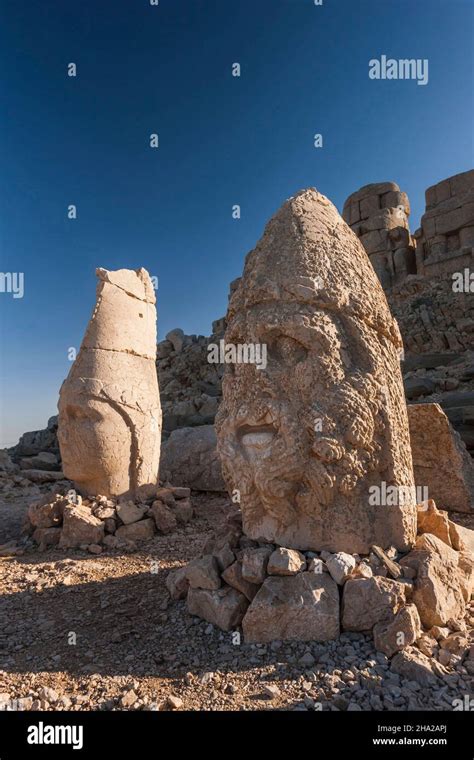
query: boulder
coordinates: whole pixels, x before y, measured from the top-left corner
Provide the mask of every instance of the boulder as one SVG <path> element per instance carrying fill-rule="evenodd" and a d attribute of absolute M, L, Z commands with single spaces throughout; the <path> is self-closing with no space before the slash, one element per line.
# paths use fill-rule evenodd
<path fill-rule="evenodd" d="M 462 591 L 458 569 L 459 554 L 434 535 L 426 533 L 418 537 L 413 551 L 401 559 L 402 566 L 409 566 L 416 571 L 415 587 L 413 595 L 413 601 L 416 605 L 423 625 L 428 628 L 445 625 L 449 620 L 463 617 L 465 609 L 465 603 Z"/>
<path fill-rule="evenodd" d="M 82 545 L 96 544 L 100 544 L 104 537 L 104 523 L 94 516 L 87 507 L 81 506 L 68 505 L 64 507 L 63 516 L 63 525 L 59 545 L 62 548 L 78 547 Z"/>
<path fill-rule="evenodd" d="M 208 590 L 216 590 L 220 588 L 221 584 L 219 569 L 216 558 L 211 555 L 206 555 L 190 562 L 186 567 L 186 574 L 190 587 Z"/>
<path fill-rule="evenodd" d="M 189 589 L 189 582 L 186 573 L 186 567 L 184 566 L 171 571 L 167 575 L 165 583 L 172 599 L 176 600 L 185 598 Z"/>
<path fill-rule="evenodd" d="M 306 568 L 306 560 L 304 555 L 300 551 L 280 547 L 272 552 L 268 560 L 267 571 L 268 575 L 281 576 L 291 576 L 301 572 Z"/>
<path fill-rule="evenodd" d="M 253 584 L 260 584 L 264 582 L 267 572 L 268 561 L 272 551 L 272 547 L 263 547 L 255 549 L 250 548 L 242 551 L 242 575 L 245 580 Z"/>
<path fill-rule="evenodd" d="M 337 585 L 327 573 L 320 574 L 307 572 L 303 572 L 293 576 L 279 577 L 267 577 L 251 604 L 242 622 L 242 626 L 246 642 L 267 642 L 275 640 L 323 641 L 335 639 L 339 636 L 339 594 Z"/>
<path fill-rule="evenodd" d="M 385 623 L 377 623 L 373 629 L 374 642 L 375 648 L 390 657 L 396 652 L 401 650 L 410 645 L 414 644 L 421 634 L 421 623 L 417 609 L 413 603 L 403 607 L 398 611 L 393 619 Z"/>
<path fill-rule="evenodd" d="M 224 492 L 226 488 L 222 477 L 220 461 L 217 452 L 216 434 L 213 425 L 201 425 L 197 427 L 183 427 L 172 431 L 171 435 L 162 445 L 160 472 L 160 478 L 198 491 Z"/>
<path fill-rule="evenodd" d="M 153 519 L 149 518 L 119 527 L 116 531 L 115 536 L 122 540 L 124 540 L 136 542 L 145 541 L 153 537 L 155 530 L 155 524 Z"/>
<path fill-rule="evenodd" d="M 438 685 L 438 680 L 432 669 L 430 658 L 414 648 L 409 651 L 401 651 L 394 656 L 391 662 L 391 671 L 408 681 L 415 681 L 425 688 Z"/>
<path fill-rule="evenodd" d="M 157 528 L 161 533 L 166 534 L 171 532 L 177 528 L 177 518 L 173 510 L 160 501 L 156 500 L 151 507 L 151 511 Z"/>
<path fill-rule="evenodd" d="M 451 544 L 453 548 L 459 551 L 467 551 L 474 555 L 474 531 L 458 524 L 452 521 L 449 521 L 449 532 Z"/>
<path fill-rule="evenodd" d="M 342 602 L 342 628 L 347 631 L 370 631 L 377 622 L 385 623 L 390 621 L 406 601 L 406 589 L 403 583 L 379 576 L 368 578 L 359 578 L 347 580 L 344 586 Z"/>
<path fill-rule="evenodd" d="M 238 560 L 227 567 L 222 574 L 222 580 L 245 595 L 250 602 L 255 596 L 259 587 L 255 584 L 244 579 L 242 573 L 242 562 Z"/>
<path fill-rule="evenodd" d="M 33 502 L 29 506 L 27 515 L 30 522 L 35 528 L 48 528 L 56 526 L 62 522 L 64 508 L 69 504 L 69 501 L 60 495 L 52 495 L 48 493 L 40 499 Z"/>
<path fill-rule="evenodd" d="M 61 529 L 58 525 L 58 527 L 51 527 L 37 528 L 32 535 L 33 540 L 39 545 L 40 549 L 45 548 L 49 546 L 53 546 L 58 544 L 60 539 L 61 533 Z"/>
<path fill-rule="evenodd" d="M 217 590 L 213 590 L 197 588 L 190 588 L 187 597 L 187 608 L 189 613 L 203 619 L 225 631 L 230 631 L 240 625 L 248 607 L 249 603 L 246 597 L 235 589 L 227 586 Z"/>
<path fill-rule="evenodd" d="M 143 518 L 148 508 L 142 506 L 138 506 L 132 501 L 130 500 L 117 504 L 116 511 L 120 519 L 124 525 L 131 524 L 140 520 Z M 107 514 L 106 517 L 113 517 L 113 514 Z M 102 516 L 95 513 L 103 520 Z"/>
<path fill-rule="evenodd" d="M 356 565 L 356 561 L 352 555 L 342 552 L 338 552 L 327 557 L 325 561 L 330 574 L 338 585 L 343 585 L 355 567 Z"/>
<path fill-rule="evenodd" d="M 417 486 L 427 486 L 430 498 L 444 509 L 465 512 L 474 511 L 474 463 L 458 433 L 454 430 L 440 405 L 435 403 L 426 404 L 412 404 L 408 406 L 408 414 L 415 481 Z"/>

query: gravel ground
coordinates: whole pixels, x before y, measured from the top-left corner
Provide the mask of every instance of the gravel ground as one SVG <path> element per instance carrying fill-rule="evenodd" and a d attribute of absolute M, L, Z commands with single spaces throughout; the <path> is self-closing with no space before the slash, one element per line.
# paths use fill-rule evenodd
<path fill-rule="evenodd" d="M 97 557 L 78 550 L 27 552 L 21 556 L 0 557 L 0 709 L 111 710 L 123 709 L 174 710 L 453 710 L 452 701 L 474 693 L 473 680 L 461 664 L 452 669 L 436 687 L 424 688 L 391 672 L 388 658 L 374 650 L 370 635 L 344 633 L 338 641 L 324 644 L 275 642 L 270 645 L 245 645 L 234 633 L 225 633 L 187 614 L 185 602 L 170 602 L 164 581 L 168 571 L 198 556 L 207 537 L 223 518 L 229 503 L 224 497 L 202 494 L 193 498 L 197 517 L 185 527 L 166 537 L 156 536 L 133 552 L 108 551 Z M 4 536 L 8 536 L 8 519 L 17 530 L 27 499 L 12 496 L 0 506 Z M 472 605 L 467 616 L 472 620 L 474 612 Z"/>

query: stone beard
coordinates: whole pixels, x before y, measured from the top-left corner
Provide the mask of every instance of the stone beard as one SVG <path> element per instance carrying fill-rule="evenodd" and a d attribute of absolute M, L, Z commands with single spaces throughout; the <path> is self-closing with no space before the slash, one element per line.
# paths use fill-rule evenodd
<path fill-rule="evenodd" d="M 330 202 L 312 189 L 290 199 L 270 222 L 260 243 L 247 259 L 244 274 L 230 302 L 225 342 L 234 344 L 254 342 L 267 345 L 267 365 L 264 370 L 250 364 L 227 365 L 223 382 L 223 399 L 216 421 L 219 448 L 224 476 L 230 492 L 239 491 L 245 534 L 290 548 L 367 553 L 373 543 L 407 550 L 415 538 L 415 504 L 369 506 L 369 488 L 385 482 L 397 486 L 414 486 L 405 402 L 399 366 L 401 339 L 380 286 L 363 249 Z"/>

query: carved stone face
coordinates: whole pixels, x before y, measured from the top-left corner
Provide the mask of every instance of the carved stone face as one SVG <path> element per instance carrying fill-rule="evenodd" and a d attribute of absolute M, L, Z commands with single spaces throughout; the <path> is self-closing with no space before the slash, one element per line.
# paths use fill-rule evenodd
<path fill-rule="evenodd" d="M 59 426 L 58 435 L 63 457 L 63 467 L 69 476 L 81 489 L 93 494 L 124 494 L 130 490 L 131 440 L 130 430 L 121 415 L 105 401 L 99 401 L 93 398 L 76 398 L 60 404 Z M 96 455 L 100 450 L 100 458 Z"/>
<path fill-rule="evenodd" d="M 223 401 L 216 421 L 220 454 L 228 487 L 239 492 L 245 532 L 252 538 L 272 541 L 288 547 L 304 549 L 358 552 L 367 552 L 372 544 L 408 546 L 414 536 L 414 507 L 369 506 L 369 488 L 384 482 L 413 486 L 409 443 L 394 327 L 387 309 L 385 330 L 374 321 L 375 310 L 366 309 L 366 321 L 350 306 L 351 292 L 341 282 L 332 293 L 321 288 L 316 267 L 297 266 L 301 256 L 296 255 L 292 275 L 286 267 L 293 253 L 278 218 L 282 211 L 271 221 L 261 242 L 249 256 L 242 280 L 233 297 L 229 309 L 226 343 L 266 343 L 268 365 L 262 370 L 251 364 L 236 364 L 226 368 L 223 384 Z M 285 265 L 275 261 L 274 225 L 284 240 Z M 368 297 L 376 300 L 382 293 L 372 269 L 368 269 Z M 307 196 L 303 205 L 319 217 L 318 200 Z M 340 219 L 341 231 L 347 230 L 352 246 L 360 245 Z M 299 239 L 292 243 L 300 252 Z M 323 263 L 332 267 L 326 256 Z"/>
<path fill-rule="evenodd" d="M 131 497 L 152 495 L 157 486 L 161 436 L 161 410 L 155 362 L 156 350 L 156 323 L 155 296 L 146 270 L 109 272 L 98 270 L 99 281 L 96 305 L 77 357 L 60 391 L 58 433 L 64 473 L 87 495 L 123 496 Z"/>

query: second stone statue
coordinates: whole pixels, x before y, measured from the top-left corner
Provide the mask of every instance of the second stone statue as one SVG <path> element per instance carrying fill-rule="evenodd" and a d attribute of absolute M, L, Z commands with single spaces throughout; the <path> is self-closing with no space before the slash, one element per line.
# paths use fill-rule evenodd
<path fill-rule="evenodd" d="M 138 498 L 155 494 L 158 481 L 162 418 L 156 370 L 156 297 L 149 275 L 144 269 L 110 271 L 98 269 L 97 301 L 78 355 L 60 390 L 58 434 L 64 474 L 73 481 L 82 494 Z"/>

